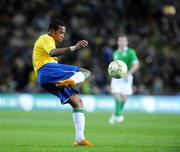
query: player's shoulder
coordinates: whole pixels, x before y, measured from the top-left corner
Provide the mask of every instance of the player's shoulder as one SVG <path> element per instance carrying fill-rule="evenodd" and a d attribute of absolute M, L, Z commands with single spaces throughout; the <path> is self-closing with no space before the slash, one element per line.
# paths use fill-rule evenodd
<path fill-rule="evenodd" d="M 128 46 L 128 54 L 136 54 L 136 50 L 132 48 L 129 48 Z"/>
<path fill-rule="evenodd" d="M 39 36 L 36 42 L 36 43 L 40 44 L 38 43 L 44 43 L 48 41 L 51 41 L 53 38 L 47 34 L 43 34 Z"/>
<path fill-rule="evenodd" d="M 128 51 L 132 52 L 136 52 L 134 51 L 136 50 L 130 47 L 126 48 L 128 49 Z"/>
<path fill-rule="evenodd" d="M 116 49 L 112 52 L 116 53 L 119 52 L 119 51 L 120 50 Z"/>
<path fill-rule="evenodd" d="M 52 37 L 47 34 L 43 34 L 39 36 L 39 39 L 44 40 L 48 39 L 52 39 Z"/>

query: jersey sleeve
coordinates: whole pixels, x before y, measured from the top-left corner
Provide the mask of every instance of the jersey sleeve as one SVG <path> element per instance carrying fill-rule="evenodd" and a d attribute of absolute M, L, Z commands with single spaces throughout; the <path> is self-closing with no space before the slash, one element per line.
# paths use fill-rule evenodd
<path fill-rule="evenodd" d="M 49 54 L 50 51 L 56 48 L 54 40 L 50 38 L 48 38 L 44 39 L 44 40 L 43 44 L 44 43 L 42 47 L 43 47 L 43 51 L 44 50 Z"/>
<path fill-rule="evenodd" d="M 135 50 L 132 49 L 131 54 L 131 63 L 134 64 L 139 63 L 138 57 L 137 56 Z"/>

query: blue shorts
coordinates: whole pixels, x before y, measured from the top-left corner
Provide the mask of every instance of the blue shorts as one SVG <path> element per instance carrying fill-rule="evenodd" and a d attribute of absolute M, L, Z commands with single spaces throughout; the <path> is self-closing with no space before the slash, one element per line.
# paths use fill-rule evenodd
<path fill-rule="evenodd" d="M 38 82 L 42 87 L 43 88 L 49 92 L 57 96 L 60 100 L 62 104 L 64 104 L 68 101 L 71 96 L 78 93 L 78 91 L 70 86 L 62 88 L 59 88 L 55 86 L 56 82 L 60 81 L 61 80 L 67 79 L 69 78 L 74 74 L 80 69 L 80 67 L 63 64 L 52 63 L 48 63 L 44 65 L 39 69 L 38 74 L 37 80 Z"/>

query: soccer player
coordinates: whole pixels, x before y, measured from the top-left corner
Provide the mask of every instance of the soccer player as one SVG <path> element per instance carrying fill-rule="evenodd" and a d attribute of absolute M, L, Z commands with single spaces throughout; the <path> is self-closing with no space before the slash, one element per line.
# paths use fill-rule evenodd
<path fill-rule="evenodd" d="M 119 123 L 123 121 L 124 120 L 124 116 L 121 115 L 122 111 L 127 100 L 129 95 L 132 95 L 133 91 L 132 89 L 133 79 L 133 73 L 137 70 L 139 66 L 139 62 L 135 51 L 134 49 L 128 47 L 128 39 L 126 35 L 122 34 L 121 33 L 118 37 L 117 46 L 118 44 L 118 49 L 113 52 L 113 60 L 121 60 L 125 62 L 128 68 L 128 70 L 127 74 L 125 78 L 118 79 L 112 78 L 111 83 L 111 92 L 115 100 L 115 110 L 111 117 L 110 116 L 109 122 L 110 124 Z"/>
<path fill-rule="evenodd" d="M 73 145 L 78 146 L 92 146 L 93 144 L 88 141 L 84 136 L 85 122 L 85 117 L 83 111 L 83 104 L 80 98 L 77 94 L 79 93 L 74 87 L 78 84 L 82 82 L 90 76 L 90 72 L 86 69 L 81 68 L 77 66 L 68 65 L 64 64 L 58 64 L 57 59 L 58 57 L 77 50 L 81 48 L 87 47 L 88 43 L 86 40 L 79 41 L 76 45 L 68 47 L 62 48 L 56 48 L 56 43 L 60 42 L 64 39 L 65 31 L 66 33 L 66 28 L 65 24 L 61 21 L 57 19 L 50 21 L 49 29 L 47 33 L 40 36 L 36 41 L 34 45 L 32 59 L 34 68 L 37 74 L 37 81 L 44 89 L 53 94 L 57 96 L 60 100 L 62 104 L 70 104 L 73 109 L 73 118 L 76 132 L 75 141 Z"/>

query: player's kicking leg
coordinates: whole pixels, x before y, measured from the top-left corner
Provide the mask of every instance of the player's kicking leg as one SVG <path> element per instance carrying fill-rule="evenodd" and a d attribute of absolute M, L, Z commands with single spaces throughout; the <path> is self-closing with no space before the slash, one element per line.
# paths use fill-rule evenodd
<path fill-rule="evenodd" d="M 85 79 L 89 78 L 90 74 L 90 71 L 86 70 L 87 69 L 80 68 L 80 70 L 74 74 L 74 75 L 67 79 L 58 81 L 55 85 L 58 87 L 63 87 L 70 86 L 74 87 L 79 83 L 83 82 Z"/>

